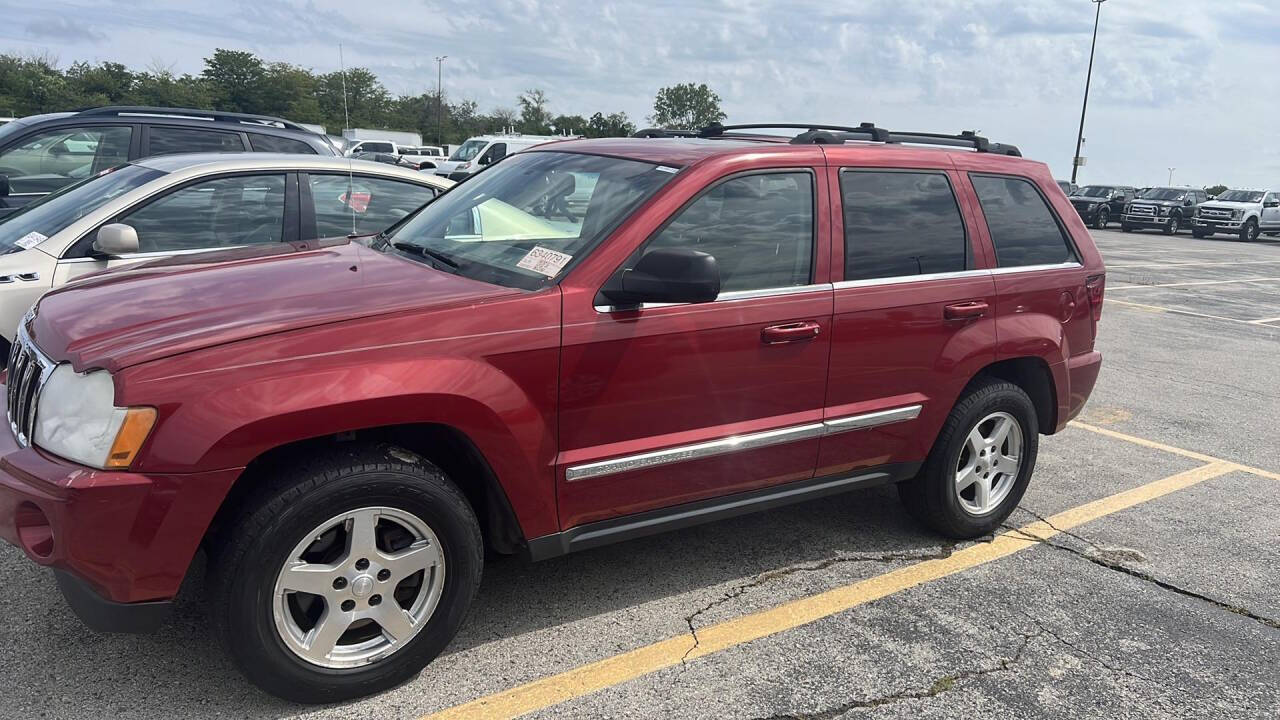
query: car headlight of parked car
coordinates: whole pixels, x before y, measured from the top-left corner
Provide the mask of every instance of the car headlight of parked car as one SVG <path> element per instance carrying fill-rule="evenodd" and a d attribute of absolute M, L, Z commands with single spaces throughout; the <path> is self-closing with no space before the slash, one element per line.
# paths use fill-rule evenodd
<path fill-rule="evenodd" d="M 1087 210 L 1090 211 L 1096 210 L 1099 204 L 1099 203 L 1094 202 L 1090 202 L 1087 206 Z"/>
<path fill-rule="evenodd" d="M 1232 216 L 1233 220 L 1240 220 L 1243 216 L 1243 209 L 1237 209 L 1232 212 Z"/>
<path fill-rule="evenodd" d="M 68 364 L 62 363 L 55 368 L 41 390 L 33 435 L 35 444 L 51 453 L 82 464 L 103 469 L 120 469 L 129 467 L 149 434 L 156 417 L 156 409 L 148 407 L 121 408 L 114 405 L 114 382 L 109 372 L 100 370 L 79 374 Z"/>

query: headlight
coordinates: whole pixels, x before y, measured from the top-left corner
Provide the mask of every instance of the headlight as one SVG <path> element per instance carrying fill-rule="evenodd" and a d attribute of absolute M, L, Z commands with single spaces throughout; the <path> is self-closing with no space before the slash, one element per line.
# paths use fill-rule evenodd
<path fill-rule="evenodd" d="M 1158 216 L 1162 214 L 1164 209 L 1162 206 L 1154 206 L 1154 215 Z"/>
<path fill-rule="evenodd" d="M 1237 209 L 1232 212 L 1232 216 L 1233 220 L 1240 220 L 1243 216 L 1243 209 Z"/>
<path fill-rule="evenodd" d="M 1100 203 L 1092 202 L 1088 204 L 1087 209 L 1090 211 L 1096 210 L 1099 204 Z"/>
<path fill-rule="evenodd" d="M 41 390 L 33 435 L 34 443 L 51 453 L 82 464 L 105 469 L 127 468 L 133 461 L 154 424 L 156 411 L 150 407 L 120 408 L 114 406 L 114 385 L 110 373 L 101 370 L 80 374 L 65 362 L 55 368 Z"/>
<path fill-rule="evenodd" d="M 466 170 L 470 168 L 471 166 L 471 162 L 466 162 L 457 167 L 460 170 Z"/>

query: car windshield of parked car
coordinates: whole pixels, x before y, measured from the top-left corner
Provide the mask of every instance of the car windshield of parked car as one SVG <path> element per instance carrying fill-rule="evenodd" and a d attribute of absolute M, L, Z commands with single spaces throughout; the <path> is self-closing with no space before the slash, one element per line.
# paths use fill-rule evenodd
<path fill-rule="evenodd" d="M 465 142 L 457 149 L 449 159 L 451 161 L 468 161 L 474 159 L 483 148 L 488 145 L 488 141 L 472 139 Z"/>
<path fill-rule="evenodd" d="M 1243 190 L 1229 190 L 1214 198 L 1219 201 L 1231 202 L 1254 203 L 1261 202 L 1264 196 L 1264 192 L 1259 192 Z"/>
<path fill-rule="evenodd" d="M 584 256 L 634 209 L 672 178 L 677 169 L 644 162 L 563 152 L 530 152 L 513 155 L 448 191 L 403 224 L 376 240 L 375 247 L 431 263 L 443 270 L 495 284 L 532 290 L 554 281 L 574 259 Z"/>
<path fill-rule="evenodd" d="M 1142 194 L 1142 199 L 1149 200 L 1180 200 L 1184 198 L 1186 190 L 1174 188 L 1153 188 Z"/>
<path fill-rule="evenodd" d="M 0 221 L 0 254 L 12 253 L 32 247 L 66 228 L 76 221 L 114 199 L 165 174 L 161 171 L 139 165 L 125 165 L 103 171 L 95 176 L 64 187 L 27 205 Z"/>
<path fill-rule="evenodd" d="M 1109 186 L 1087 186 L 1078 190 L 1074 195 L 1086 197 L 1108 197 L 1115 189 Z"/>

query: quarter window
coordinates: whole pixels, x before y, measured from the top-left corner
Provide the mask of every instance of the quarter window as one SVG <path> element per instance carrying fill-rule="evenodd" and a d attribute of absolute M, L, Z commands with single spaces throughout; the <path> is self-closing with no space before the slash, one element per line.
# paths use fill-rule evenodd
<path fill-rule="evenodd" d="M 261 134 L 250 134 L 249 139 L 253 150 L 257 152 L 291 153 L 302 154 L 316 154 L 315 149 L 308 144 L 299 140 L 271 135 Z"/>
<path fill-rule="evenodd" d="M 184 187 L 131 212 L 118 221 L 133 226 L 139 235 L 139 252 L 168 252 L 196 249 L 211 249 L 282 241 L 283 235 L 285 203 L 285 176 L 281 174 L 226 177 L 208 180 Z"/>
<path fill-rule="evenodd" d="M 235 133 L 176 127 L 152 126 L 149 132 L 149 155 L 203 152 L 240 152 L 245 150 L 244 144 L 239 134 Z"/>
<path fill-rule="evenodd" d="M 996 253 L 999 267 L 1012 267 L 1062 263 L 1075 260 L 1075 254 L 1061 228 L 1041 195 L 1030 181 L 1019 178 L 972 175 L 971 179 L 982 208 Z"/>
<path fill-rule="evenodd" d="M 964 226 L 952 188 L 945 174 L 938 172 L 894 172 L 853 170 L 840 173 L 845 239 L 845 280 L 884 278 L 961 271 L 967 267 L 967 241 Z"/>
<path fill-rule="evenodd" d="M 388 228 L 433 198 L 435 194 L 432 188 L 422 185 L 385 179 L 342 175 L 313 175 L 308 179 L 315 210 L 317 237 L 345 236 L 352 233 L 353 225 L 356 234 L 378 233 Z"/>
<path fill-rule="evenodd" d="M 810 282 L 813 247 L 813 182 L 810 173 L 789 172 L 784 173 L 756 174 L 733 178 L 714 187 L 680 212 L 665 228 L 648 243 L 646 248 L 687 248 L 705 252 L 715 257 L 720 272 L 722 292 L 777 288 L 805 285 Z"/>

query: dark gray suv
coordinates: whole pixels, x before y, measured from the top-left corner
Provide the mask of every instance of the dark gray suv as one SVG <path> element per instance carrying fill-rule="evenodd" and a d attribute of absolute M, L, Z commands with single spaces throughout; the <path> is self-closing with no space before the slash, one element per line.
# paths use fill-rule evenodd
<path fill-rule="evenodd" d="M 74 112 L 49 113 L 17 119 L 0 127 L 0 209 L 0 215 L 97 172 L 141 157 L 178 153 L 207 152 L 279 152 L 334 156 L 340 154 L 326 137 L 284 119 L 267 116 L 188 109 L 134 106 L 106 106 Z"/>

